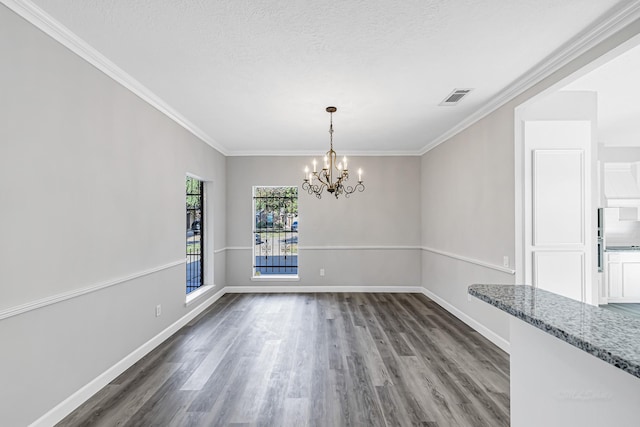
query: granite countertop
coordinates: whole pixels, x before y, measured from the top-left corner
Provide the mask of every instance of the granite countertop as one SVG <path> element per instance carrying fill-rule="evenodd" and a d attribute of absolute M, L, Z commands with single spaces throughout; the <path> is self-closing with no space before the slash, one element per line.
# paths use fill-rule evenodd
<path fill-rule="evenodd" d="M 640 252 L 640 246 L 609 246 L 605 248 L 605 252 Z"/>
<path fill-rule="evenodd" d="M 478 284 L 469 286 L 468 293 L 518 318 L 523 321 L 552 335 L 633 375 L 640 378 L 640 318 L 620 314 L 526 285 L 500 285 Z"/>

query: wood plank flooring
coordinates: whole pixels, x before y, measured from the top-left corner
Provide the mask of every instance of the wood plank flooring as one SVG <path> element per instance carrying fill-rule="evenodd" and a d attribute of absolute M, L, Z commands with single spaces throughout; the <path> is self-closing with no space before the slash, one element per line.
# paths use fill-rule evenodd
<path fill-rule="evenodd" d="M 201 315 L 95 395 L 62 421 L 59 426 L 445 426 L 509 426 L 509 356 L 426 297 L 418 294 L 354 294 L 227 294 Z"/>

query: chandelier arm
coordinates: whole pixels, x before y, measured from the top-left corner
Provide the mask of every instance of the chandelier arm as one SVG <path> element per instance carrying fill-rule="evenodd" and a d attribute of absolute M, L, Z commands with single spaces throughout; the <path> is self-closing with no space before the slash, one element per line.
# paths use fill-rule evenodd
<path fill-rule="evenodd" d="M 330 150 L 325 153 L 325 159 L 324 166 L 320 171 L 316 171 L 316 160 L 313 161 L 313 172 L 309 173 L 308 169 L 305 167 L 305 177 L 302 184 L 303 191 L 304 190 L 320 199 L 325 189 L 337 199 L 341 195 L 347 197 L 356 191 L 363 192 L 365 188 L 362 182 L 361 171 L 358 171 L 358 183 L 354 186 L 344 185 L 349 178 L 349 174 L 347 166 L 347 160 L 345 156 L 344 163 L 337 161 L 337 154 L 333 148 L 333 127 L 332 114 L 338 110 L 334 107 L 327 107 L 326 111 L 330 113 L 330 125 L 329 129 L 330 139 Z M 334 183 L 334 173 L 337 178 Z"/>
<path fill-rule="evenodd" d="M 323 190 L 326 186 L 327 185 L 323 183 L 320 185 L 315 184 L 311 183 L 310 184 L 308 180 L 305 180 L 302 185 L 302 189 L 307 191 L 309 195 L 313 194 L 317 196 L 315 197 L 321 198 L 321 197 Z"/>

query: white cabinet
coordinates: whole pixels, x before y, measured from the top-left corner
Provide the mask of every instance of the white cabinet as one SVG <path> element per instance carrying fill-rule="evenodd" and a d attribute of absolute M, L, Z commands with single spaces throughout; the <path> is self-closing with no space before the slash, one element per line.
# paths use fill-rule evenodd
<path fill-rule="evenodd" d="M 603 163 L 604 183 L 604 194 L 607 201 L 607 207 L 613 207 L 638 206 L 640 201 L 640 162 L 624 163 Z M 637 217 L 632 219 L 637 221 Z"/>
<path fill-rule="evenodd" d="M 632 251 L 628 252 L 607 252 L 606 259 L 606 272 L 608 295 L 609 302 L 640 302 L 640 251 Z"/>

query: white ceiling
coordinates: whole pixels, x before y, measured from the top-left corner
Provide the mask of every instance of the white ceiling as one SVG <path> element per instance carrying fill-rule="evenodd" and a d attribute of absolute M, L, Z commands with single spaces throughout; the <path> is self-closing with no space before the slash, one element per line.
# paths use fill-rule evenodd
<path fill-rule="evenodd" d="M 625 52 L 566 86 L 562 90 L 584 90 L 597 92 L 598 106 L 598 137 L 599 143 L 609 146 L 640 146 L 640 77 L 640 45 Z"/>
<path fill-rule="evenodd" d="M 328 105 L 336 105 L 334 143 L 339 154 L 417 154 L 491 102 L 529 71 L 574 38 L 616 10 L 634 1 L 604 0 L 401 0 L 327 0 L 323 2 L 296 0 L 130 0 L 32 0 L 38 6 L 164 101 L 168 106 L 201 130 L 199 135 L 226 154 L 303 154 L 323 152 L 328 148 Z M 473 92 L 456 107 L 437 106 L 454 88 L 474 88 Z"/>

